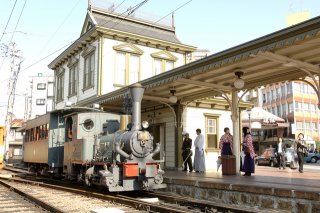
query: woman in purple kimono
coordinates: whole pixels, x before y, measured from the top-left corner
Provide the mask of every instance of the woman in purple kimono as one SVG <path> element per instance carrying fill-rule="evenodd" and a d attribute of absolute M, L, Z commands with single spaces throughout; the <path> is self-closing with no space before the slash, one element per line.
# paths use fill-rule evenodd
<path fill-rule="evenodd" d="M 221 151 L 221 155 L 232 155 L 233 151 L 232 152 L 233 146 L 233 137 L 230 133 L 230 131 L 228 127 L 224 128 L 224 130 L 225 133 L 220 139 L 219 147 Z"/>
<path fill-rule="evenodd" d="M 243 132 L 244 136 L 243 143 L 243 150 L 245 154 L 245 155 L 241 169 L 242 172 L 244 172 L 246 173 L 242 176 L 251 176 L 251 173 L 254 173 L 255 169 L 255 167 L 254 158 L 255 154 L 253 146 L 253 140 L 248 127 L 243 127 Z"/>

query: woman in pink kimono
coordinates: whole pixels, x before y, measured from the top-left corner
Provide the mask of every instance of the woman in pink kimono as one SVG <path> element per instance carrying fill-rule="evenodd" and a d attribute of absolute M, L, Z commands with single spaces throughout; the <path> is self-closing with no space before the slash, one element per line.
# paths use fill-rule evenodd
<path fill-rule="evenodd" d="M 233 137 L 230 133 L 230 131 L 228 127 L 224 128 L 224 130 L 225 133 L 220 139 L 219 147 L 221 151 L 221 155 L 232 155 L 233 143 Z"/>
<path fill-rule="evenodd" d="M 254 173 L 255 169 L 254 157 L 255 155 L 253 144 L 253 140 L 248 127 L 244 127 L 243 130 L 244 137 L 243 142 L 243 150 L 245 154 L 244 160 L 241 169 L 241 171 L 246 173 L 242 176 L 251 176 L 251 173 Z"/>

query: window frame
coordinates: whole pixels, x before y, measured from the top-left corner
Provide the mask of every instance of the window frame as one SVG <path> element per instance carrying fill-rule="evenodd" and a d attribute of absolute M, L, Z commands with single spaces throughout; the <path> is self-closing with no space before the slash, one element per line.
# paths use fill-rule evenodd
<path fill-rule="evenodd" d="M 77 85 L 78 83 L 78 73 L 79 67 L 78 60 L 77 60 L 67 66 L 69 67 L 68 91 L 68 97 L 71 97 L 77 95 L 78 89 Z"/>
<path fill-rule="evenodd" d="M 219 141 L 220 139 L 219 130 L 220 116 L 222 115 L 216 114 L 212 114 L 204 113 L 205 119 L 205 129 L 204 133 L 205 141 L 205 147 L 206 151 L 212 152 L 219 152 Z M 209 119 L 214 119 L 215 121 L 215 134 L 208 133 L 208 123 Z M 216 135 L 216 146 L 214 147 L 209 147 L 208 144 L 209 146 L 208 136 L 209 134 L 214 135 Z"/>
<path fill-rule="evenodd" d="M 37 90 L 45 90 L 46 88 L 46 83 L 37 83 Z"/>
<path fill-rule="evenodd" d="M 88 54 L 83 55 L 84 59 L 84 63 L 83 80 L 83 91 L 94 87 L 94 76 L 96 64 L 95 61 L 96 63 L 95 57 L 95 53 L 94 49 L 87 53 Z M 89 64 L 88 66 L 86 65 Z"/>
<path fill-rule="evenodd" d="M 46 103 L 46 99 L 36 99 L 36 105 L 45 105 Z"/>
<path fill-rule="evenodd" d="M 56 102 L 58 103 L 63 101 L 64 99 L 64 76 L 65 70 L 63 69 L 61 69 L 59 74 L 57 74 L 56 79 L 57 79 L 56 88 Z"/>
<path fill-rule="evenodd" d="M 130 82 L 131 77 L 130 66 L 130 61 L 133 56 L 138 58 L 138 70 L 137 68 L 138 81 L 142 80 L 141 79 L 141 55 L 138 53 L 133 52 L 129 51 L 116 50 L 115 53 L 115 64 L 114 77 L 114 81 L 113 85 L 116 87 L 124 87 L 134 82 Z M 122 83 L 117 82 L 118 79 L 116 77 L 118 72 L 117 68 L 118 66 L 117 62 L 118 58 L 118 54 L 124 54 L 124 59 L 125 63 L 124 70 L 125 68 L 124 81 L 124 85 L 120 84 Z"/>

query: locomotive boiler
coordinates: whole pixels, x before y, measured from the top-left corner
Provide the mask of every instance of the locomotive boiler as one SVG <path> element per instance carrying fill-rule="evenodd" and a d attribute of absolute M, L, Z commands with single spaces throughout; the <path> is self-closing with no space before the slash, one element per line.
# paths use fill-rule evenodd
<path fill-rule="evenodd" d="M 160 167 L 160 162 L 153 160 L 153 157 L 160 152 L 160 144 L 158 143 L 154 145 L 153 136 L 147 131 L 148 125 L 148 121 L 141 122 L 141 102 L 144 90 L 144 88 L 139 84 L 135 84 L 129 88 L 132 102 L 132 121 L 125 130 L 119 128 L 120 125 L 117 120 L 110 120 L 103 125 L 103 133 L 95 138 L 93 159 L 91 163 L 92 166 L 86 170 L 84 179 L 86 184 L 89 185 L 94 184 L 106 186 L 109 191 L 121 191 L 144 190 L 157 189 L 166 187 L 166 184 L 162 184 L 164 171 Z"/>

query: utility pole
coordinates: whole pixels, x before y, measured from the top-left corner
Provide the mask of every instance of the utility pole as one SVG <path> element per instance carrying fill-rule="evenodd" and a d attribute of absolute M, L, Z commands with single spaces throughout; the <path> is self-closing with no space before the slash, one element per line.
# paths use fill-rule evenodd
<path fill-rule="evenodd" d="M 12 42 L 8 45 L 4 45 L 4 51 L 5 57 L 9 58 L 11 62 L 10 69 L 10 76 L 8 86 L 8 100 L 6 117 L 5 121 L 6 131 L 7 133 L 5 139 L 5 153 L 10 150 L 9 149 L 9 145 L 8 138 L 9 138 L 11 134 L 10 133 L 11 124 L 13 116 L 13 110 L 15 98 L 15 93 L 16 85 L 18 77 L 21 67 L 21 63 L 23 62 L 22 53 L 21 51 L 16 49 L 16 43 Z"/>

